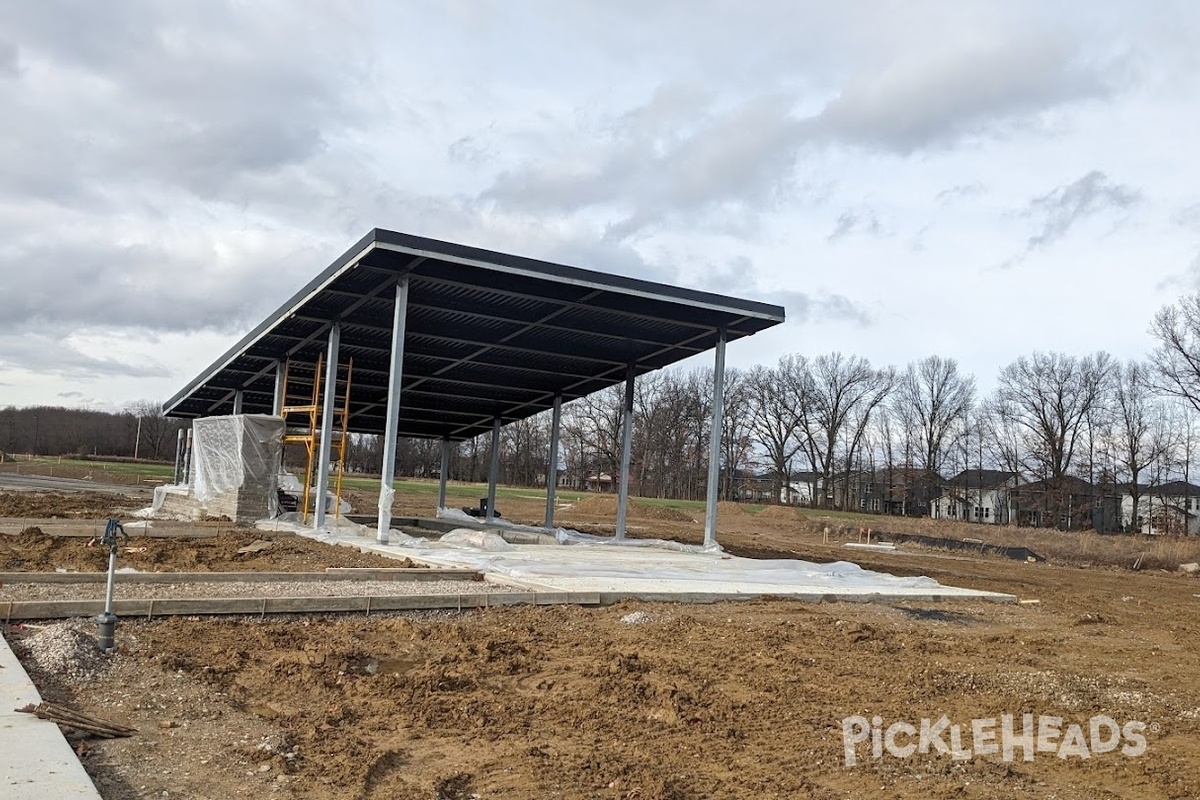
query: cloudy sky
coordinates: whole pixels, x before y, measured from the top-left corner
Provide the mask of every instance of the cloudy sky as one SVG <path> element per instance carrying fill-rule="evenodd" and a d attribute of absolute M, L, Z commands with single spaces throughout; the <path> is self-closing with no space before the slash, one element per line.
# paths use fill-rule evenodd
<path fill-rule="evenodd" d="M 955 358 L 987 388 L 1000 367 L 1035 349 L 1139 357 L 1151 347 L 1147 327 L 1156 309 L 1200 285 L 1200 3 L 859 0 L 855 2 L 579 2 L 572 0 L 469 2 L 55 0 L 0 0 L 0 404 L 115 405 L 170 396 L 372 226 L 775 302 L 787 306 L 788 324 L 730 346 L 731 365 L 772 362 L 785 352 L 848 352 L 896 366 L 934 353 Z"/>

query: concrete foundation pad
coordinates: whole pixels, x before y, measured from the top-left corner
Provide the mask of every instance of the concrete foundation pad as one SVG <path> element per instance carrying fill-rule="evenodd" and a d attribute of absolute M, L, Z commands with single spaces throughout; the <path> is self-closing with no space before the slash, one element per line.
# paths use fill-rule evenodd
<path fill-rule="evenodd" d="M 0 796 L 8 800 L 45 800 L 49 798 L 78 798 L 88 800 L 100 800 L 100 794 L 56 724 L 13 709 L 41 702 L 40 694 L 4 639 L 0 636 Z"/>

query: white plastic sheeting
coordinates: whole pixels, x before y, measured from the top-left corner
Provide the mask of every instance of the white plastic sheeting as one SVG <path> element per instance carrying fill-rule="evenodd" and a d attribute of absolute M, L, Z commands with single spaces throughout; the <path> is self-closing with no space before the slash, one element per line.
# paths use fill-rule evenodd
<path fill-rule="evenodd" d="M 461 537 L 448 534 L 438 541 L 408 537 L 393 530 L 391 545 L 368 543 L 361 537 L 333 533 L 319 537 L 324 541 L 349 543 L 369 551 L 413 559 L 436 566 L 470 568 L 493 574 L 508 582 L 540 589 L 573 592 L 602 592 L 630 596 L 669 596 L 673 594 L 701 594 L 715 598 L 764 595 L 855 598 L 890 597 L 958 597 L 1013 600 L 1009 595 L 946 586 L 929 577 L 899 577 L 867 570 L 846 561 L 824 564 L 789 559 L 763 560 L 734 557 L 716 550 L 667 542 L 643 540 L 618 541 L 564 530 L 558 531 L 559 544 L 507 544 L 505 549 L 489 549 L 485 531 L 478 528 L 466 530 Z"/>
<path fill-rule="evenodd" d="M 454 545 L 461 545 L 467 548 L 489 552 L 498 552 L 511 551 L 515 548 L 500 535 L 492 531 L 460 528 L 451 531 L 440 537 L 439 542 Z"/>
<path fill-rule="evenodd" d="M 192 487 L 194 499 L 203 504 L 222 494 L 240 489 L 250 481 L 268 488 L 274 502 L 280 450 L 285 424 L 281 418 L 267 415 L 238 415 L 232 416 L 199 418 L 193 421 Z M 278 508 L 272 507 L 272 515 Z"/>

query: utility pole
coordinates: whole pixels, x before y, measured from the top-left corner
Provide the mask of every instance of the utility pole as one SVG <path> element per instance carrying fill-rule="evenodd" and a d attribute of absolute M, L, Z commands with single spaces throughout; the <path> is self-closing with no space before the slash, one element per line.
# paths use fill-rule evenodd
<path fill-rule="evenodd" d="M 137 418 L 137 426 L 135 438 L 135 444 L 133 457 L 136 461 L 139 455 L 140 445 L 140 440 L 142 425 L 142 417 L 140 414 Z"/>

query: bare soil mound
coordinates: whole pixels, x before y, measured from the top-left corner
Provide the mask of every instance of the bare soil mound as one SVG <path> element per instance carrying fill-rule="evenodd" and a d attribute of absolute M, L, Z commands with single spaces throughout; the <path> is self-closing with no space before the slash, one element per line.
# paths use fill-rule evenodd
<path fill-rule="evenodd" d="M 776 505 L 770 505 L 765 508 L 756 515 L 759 519 L 768 519 L 794 521 L 798 520 L 798 514 L 796 509 L 790 506 Z"/>
<path fill-rule="evenodd" d="M 627 514 L 631 518 L 667 521 L 690 522 L 694 521 L 693 516 L 678 508 L 641 502 L 632 498 L 628 502 Z M 569 509 L 564 509 L 564 513 L 594 516 L 616 517 L 617 512 L 618 498 L 613 495 L 598 495 L 590 496 L 576 503 Z"/>
<path fill-rule="evenodd" d="M 720 501 L 717 506 L 718 516 L 726 518 L 736 516 L 745 516 L 747 513 L 741 503 L 729 501 Z"/>
<path fill-rule="evenodd" d="M 175 539 L 135 537 L 118 549 L 118 567 L 131 567 L 141 571 L 182 572 L 271 571 L 294 572 L 321 571 L 328 567 L 375 567 L 394 568 L 417 565 L 359 551 L 349 547 L 329 545 L 298 536 L 266 534 L 256 530 L 204 538 Z M 85 571 L 102 571 L 107 569 L 107 548 L 98 545 L 88 546 L 89 539 L 81 537 L 51 537 L 35 527 L 26 529 L 18 535 L 0 535 L 0 569 L 7 571 L 51 571 L 58 569 Z M 255 540 L 269 542 L 270 546 L 253 552 L 237 553 Z"/>
<path fill-rule="evenodd" d="M 95 492 L 12 491 L 0 493 L 0 517 L 68 518 L 75 519 L 104 517 L 140 507 L 145 502 L 118 495 Z"/>

